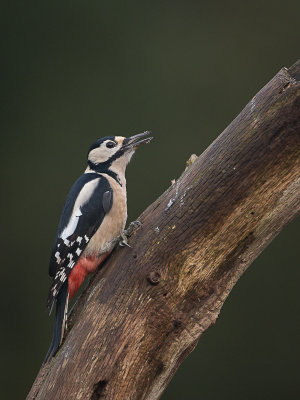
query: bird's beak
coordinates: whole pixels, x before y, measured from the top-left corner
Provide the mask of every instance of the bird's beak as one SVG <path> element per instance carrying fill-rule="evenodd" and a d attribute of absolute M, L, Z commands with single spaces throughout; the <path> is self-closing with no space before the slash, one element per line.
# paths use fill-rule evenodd
<path fill-rule="evenodd" d="M 132 149 L 136 150 L 135 149 L 142 144 L 147 144 L 154 138 L 152 137 L 145 137 L 150 135 L 151 133 L 151 131 L 146 131 L 144 132 L 125 139 L 123 143 L 122 149 L 126 151 Z M 141 139 L 143 138 L 145 138 L 146 139 Z"/>

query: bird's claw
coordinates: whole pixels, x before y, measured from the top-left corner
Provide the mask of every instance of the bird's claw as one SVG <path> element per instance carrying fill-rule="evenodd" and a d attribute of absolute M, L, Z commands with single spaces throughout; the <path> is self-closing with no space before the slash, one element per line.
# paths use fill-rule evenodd
<path fill-rule="evenodd" d="M 132 247 L 128 244 L 127 235 L 127 231 L 124 231 L 120 236 L 121 238 L 119 242 L 119 245 L 122 247 L 126 246 L 131 248 Z"/>
<path fill-rule="evenodd" d="M 136 221 L 132 221 L 129 225 L 126 231 L 126 235 L 128 236 L 129 235 L 133 232 L 134 228 L 136 228 L 142 226 L 142 223 L 138 220 L 134 220 Z"/>
<path fill-rule="evenodd" d="M 122 247 L 126 246 L 131 248 L 131 247 L 128 243 L 128 238 L 136 227 L 139 227 L 143 224 L 139 221 L 137 220 L 131 222 L 126 230 L 124 230 L 120 237 L 119 245 Z"/>

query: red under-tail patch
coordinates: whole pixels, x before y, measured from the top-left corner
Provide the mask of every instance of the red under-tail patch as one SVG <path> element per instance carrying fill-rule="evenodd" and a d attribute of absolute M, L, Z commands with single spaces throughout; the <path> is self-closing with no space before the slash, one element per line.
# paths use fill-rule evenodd
<path fill-rule="evenodd" d="M 88 274 L 95 272 L 98 267 L 105 259 L 109 253 L 105 253 L 99 257 L 81 257 L 77 262 L 73 268 L 68 278 L 68 284 L 69 300 L 74 296 L 85 279 Z"/>

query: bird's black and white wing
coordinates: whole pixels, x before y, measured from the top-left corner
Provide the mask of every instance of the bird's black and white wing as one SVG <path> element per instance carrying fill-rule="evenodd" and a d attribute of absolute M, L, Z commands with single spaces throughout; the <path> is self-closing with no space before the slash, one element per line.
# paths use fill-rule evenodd
<path fill-rule="evenodd" d="M 50 261 L 49 270 L 49 274 L 54 278 L 47 301 L 47 306 L 51 309 L 60 290 L 78 259 L 101 224 L 106 214 L 111 209 L 113 198 L 113 193 L 108 181 L 106 178 L 96 173 L 85 173 L 74 183 L 67 197 L 66 202 L 61 217 Z"/>

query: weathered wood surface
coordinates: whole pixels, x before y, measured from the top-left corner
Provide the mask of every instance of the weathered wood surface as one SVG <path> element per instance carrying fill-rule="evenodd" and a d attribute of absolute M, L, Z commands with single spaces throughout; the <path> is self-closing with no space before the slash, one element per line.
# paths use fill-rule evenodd
<path fill-rule="evenodd" d="M 94 279 L 73 313 L 71 320 L 72 327 L 61 349 L 52 362 L 42 368 L 27 399 L 82 399 L 87 400 L 158 399 L 182 361 L 195 347 L 202 333 L 216 321 L 222 305 L 236 281 L 250 264 L 282 229 L 300 211 L 300 62 L 288 70 L 284 68 L 258 93 L 230 125 L 177 181 L 140 216 L 142 226 L 134 231 L 129 241 L 133 248 L 118 248 Z"/>

